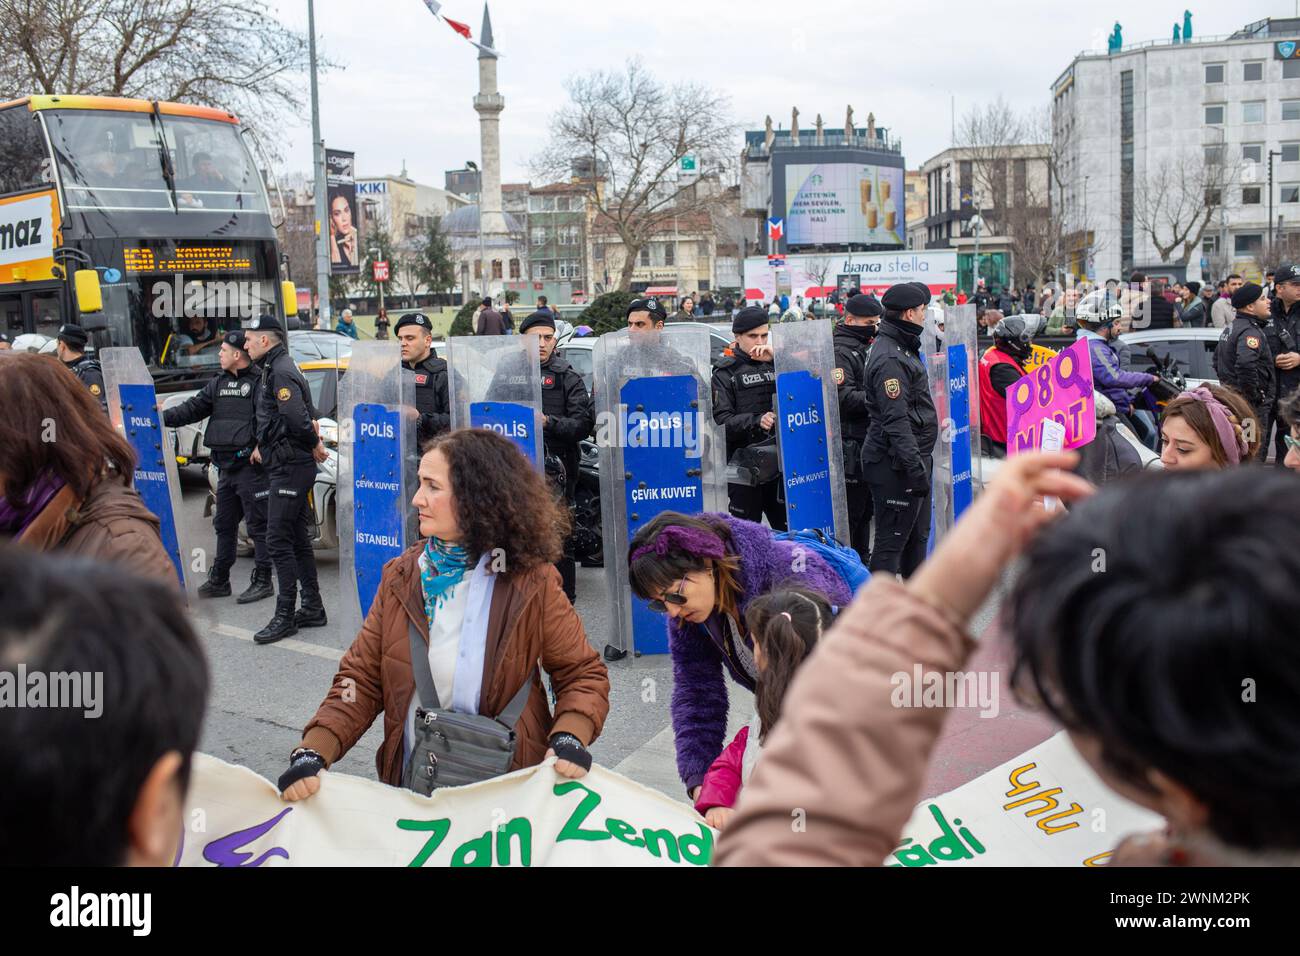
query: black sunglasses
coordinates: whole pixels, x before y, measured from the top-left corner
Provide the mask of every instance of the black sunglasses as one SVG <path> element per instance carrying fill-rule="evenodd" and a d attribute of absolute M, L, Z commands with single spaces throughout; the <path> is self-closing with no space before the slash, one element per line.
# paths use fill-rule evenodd
<path fill-rule="evenodd" d="M 687 599 L 681 592 L 690 575 L 682 577 L 681 582 L 674 592 L 664 594 L 663 599 L 652 599 L 647 602 L 649 609 L 657 613 L 666 613 L 668 603 L 677 606 L 683 606 L 687 603 Z"/>

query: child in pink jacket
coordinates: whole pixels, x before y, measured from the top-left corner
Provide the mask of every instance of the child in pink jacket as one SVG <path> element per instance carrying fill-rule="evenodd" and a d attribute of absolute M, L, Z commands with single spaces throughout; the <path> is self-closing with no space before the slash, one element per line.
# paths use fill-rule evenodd
<path fill-rule="evenodd" d="M 712 827 L 722 830 L 735 812 L 733 808 L 759 757 L 762 743 L 780 716 L 782 702 L 798 668 L 812 652 L 821 635 L 833 622 L 833 608 L 824 596 L 813 590 L 786 588 L 763 595 L 752 602 L 745 615 L 746 625 L 754 640 L 754 664 L 759 673 L 755 691 L 755 715 L 708 768 L 694 805 Z"/>

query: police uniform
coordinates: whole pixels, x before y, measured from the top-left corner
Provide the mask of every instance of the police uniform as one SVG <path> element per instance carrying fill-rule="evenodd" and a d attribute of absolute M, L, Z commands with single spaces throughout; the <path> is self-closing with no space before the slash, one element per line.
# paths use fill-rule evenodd
<path fill-rule="evenodd" d="M 69 349 L 82 353 L 76 360 L 63 363 L 82 383 L 99 403 L 104 413 L 108 414 L 106 390 L 101 366 L 97 359 L 84 353 L 88 338 L 87 332 L 80 326 L 68 323 L 61 326 L 57 336 Z"/>
<path fill-rule="evenodd" d="M 163 411 L 165 427 L 173 428 L 208 419 L 203 438 L 211 453 L 211 461 L 219 470 L 214 521 L 217 543 L 208 581 L 198 590 L 201 597 L 213 597 L 230 595 L 229 571 L 236 562 L 238 526 L 243 519 L 254 544 L 255 569 L 249 587 L 239 598 L 237 603 L 250 603 L 273 595 L 271 562 L 266 549 L 266 522 L 269 481 L 264 466 L 250 460 L 256 444 L 256 392 L 261 372 L 251 365 L 216 375 L 193 398 Z M 241 352 L 246 342 L 242 329 L 225 333 L 223 341 Z"/>
<path fill-rule="evenodd" d="M 262 357 L 256 402 L 256 433 L 258 450 L 269 479 L 266 548 L 275 569 L 278 587 L 275 616 L 263 633 L 269 639 L 278 639 L 272 632 L 287 627 L 287 634 L 302 626 L 321 626 L 326 624 L 309 530 L 314 519 L 308 499 L 318 470 L 312 452 L 320 442 L 313 423 L 317 416 L 306 381 L 281 340 Z M 272 330 L 284 335 L 275 319 L 262 315 L 248 327 L 247 332 Z M 302 587 L 302 609 L 294 613 L 299 581 Z"/>
<path fill-rule="evenodd" d="M 772 361 L 757 362 L 738 348 L 735 355 L 722 359 L 715 367 L 712 378 L 713 410 L 715 423 L 724 426 L 729 463 L 741 450 L 761 447 L 765 456 L 776 462 L 775 430 L 764 429 L 760 423 L 764 415 L 775 410 L 775 371 Z M 772 528 L 781 531 L 786 529 L 786 510 L 781 491 L 781 477 L 778 470 L 775 476 L 757 485 L 728 484 L 729 510 L 736 517 L 757 522 L 765 515 Z M 733 321 L 732 330 L 735 335 L 769 324 L 770 318 L 761 307 L 751 306 L 739 311 Z"/>
<path fill-rule="evenodd" d="M 1281 299 L 1275 295 L 1272 300 L 1270 321 L 1265 330 L 1265 335 L 1274 359 L 1287 352 L 1300 352 L 1300 301 L 1293 303 L 1289 310 L 1285 308 Z M 1275 463 L 1283 468 L 1287 450 L 1284 438 L 1289 432 L 1289 426 L 1278 413 L 1278 406 L 1300 387 L 1300 366 L 1288 370 L 1274 367 L 1275 381 L 1275 401 L 1271 410 L 1272 421 L 1263 423 L 1262 442 L 1267 443 L 1273 424 L 1276 424 L 1275 445 Z M 1293 265 L 1282 265 L 1275 276 L 1274 287 L 1286 281 L 1300 281 L 1300 269 Z"/>
<path fill-rule="evenodd" d="M 438 356 L 431 350 L 426 358 L 418 363 L 401 362 L 405 374 L 414 380 L 414 395 L 419 417 L 417 425 L 417 439 L 421 444 L 438 434 L 449 430 L 451 421 L 449 393 L 448 367 L 446 361 Z M 411 313 L 400 317 L 394 330 L 394 335 L 404 327 L 414 325 L 430 335 L 432 331 L 431 321 L 422 313 Z"/>
<path fill-rule="evenodd" d="M 863 450 L 863 472 L 872 494 L 875 528 L 875 540 L 869 569 L 910 575 L 924 559 L 930 530 L 930 507 L 933 448 L 938 434 L 937 414 L 930 394 L 927 374 L 919 352 L 921 327 L 903 320 L 898 314 L 929 303 L 929 289 L 920 283 L 902 283 L 892 286 L 882 297 L 886 315 L 866 361 L 864 389 L 869 423 Z"/>
<path fill-rule="evenodd" d="M 1262 288 L 1254 283 L 1246 283 L 1232 295 L 1233 308 L 1238 310 L 1232 323 L 1222 334 L 1215 351 L 1214 364 L 1220 382 L 1238 391 L 1252 407 L 1263 429 L 1269 423 L 1276 395 L 1276 380 L 1272 349 L 1264 332 L 1265 318 L 1258 318 L 1240 311 L 1255 302 L 1262 294 Z M 1268 448 L 1268 435 L 1263 435 L 1260 442 L 1259 460 L 1265 460 Z"/>
<path fill-rule="evenodd" d="M 564 468 L 563 495 L 571 516 L 575 501 L 580 460 L 579 442 L 590 435 L 595 424 L 593 403 L 580 374 L 555 349 L 547 361 L 541 364 L 543 428 L 543 439 L 547 458 L 557 458 Z M 576 571 L 571 538 L 566 538 L 563 556 L 556 566 L 561 575 L 565 592 L 572 603 L 576 596 Z M 555 317 L 549 310 L 539 310 L 527 317 L 519 326 L 520 335 L 535 327 L 555 329 Z"/>
<path fill-rule="evenodd" d="M 836 367 L 833 374 L 838 394 L 848 517 L 851 544 L 866 564 L 870 560 L 870 526 L 873 508 L 870 488 L 862 478 L 861 459 L 862 444 L 866 437 L 869 419 L 864 388 L 866 361 L 878 327 L 853 325 L 842 322 L 835 326 L 833 337 Z M 861 318 L 880 317 L 884 310 L 874 296 L 855 293 L 846 305 L 846 314 Z"/>

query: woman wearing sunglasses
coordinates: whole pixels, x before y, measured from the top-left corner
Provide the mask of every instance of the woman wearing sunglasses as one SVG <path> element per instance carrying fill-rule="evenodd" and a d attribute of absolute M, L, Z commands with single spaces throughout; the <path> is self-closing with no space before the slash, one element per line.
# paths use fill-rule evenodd
<path fill-rule="evenodd" d="M 723 750 L 728 712 L 728 697 L 724 673 L 749 692 L 755 690 L 757 671 L 753 657 L 753 641 L 743 623 L 750 601 L 780 586 L 798 585 L 822 593 L 832 605 L 845 606 L 853 595 L 838 573 L 818 555 L 777 537 L 769 527 L 721 514 L 686 515 L 665 511 L 645 525 L 632 540 L 629 551 L 629 577 L 634 594 L 648 601 L 653 610 L 666 614 L 674 681 L 671 711 L 679 774 L 693 800 L 708 768 Z"/>

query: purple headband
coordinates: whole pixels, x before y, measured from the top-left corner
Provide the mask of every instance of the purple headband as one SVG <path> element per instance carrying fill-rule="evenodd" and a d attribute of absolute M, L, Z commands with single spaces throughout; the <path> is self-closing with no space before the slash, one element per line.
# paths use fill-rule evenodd
<path fill-rule="evenodd" d="M 1231 464 L 1237 465 L 1248 452 L 1248 445 L 1243 438 L 1239 436 L 1231 421 L 1232 412 L 1204 386 L 1199 387 L 1182 392 L 1179 397 L 1188 397 L 1198 401 L 1205 405 L 1209 412 L 1221 445 Z"/>
<path fill-rule="evenodd" d="M 714 533 L 698 529 L 670 525 L 662 530 L 653 541 L 638 548 L 630 554 L 629 563 L 633 562 L 646 555 L 652 553 L 659 557 L 665 557 L 670 549 L 675 548 L 698 557 L 720 559 L 726 555 L 721 539 Z"/>

